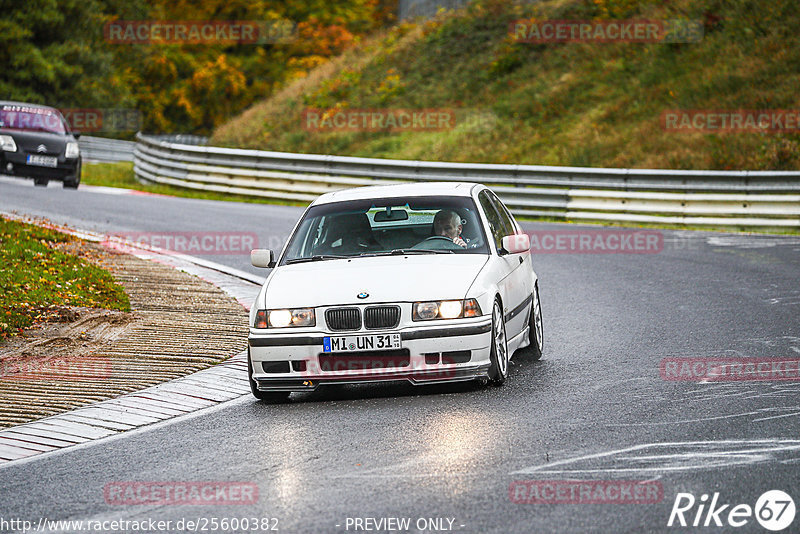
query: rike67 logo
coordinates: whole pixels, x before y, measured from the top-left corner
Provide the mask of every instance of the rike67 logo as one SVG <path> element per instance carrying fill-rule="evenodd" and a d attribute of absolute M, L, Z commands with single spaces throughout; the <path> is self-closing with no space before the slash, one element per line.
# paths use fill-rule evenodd
<path fill-rule="evenodd" d="M 782 531 L 791 525 L 795 517 L 796 509 L 793 499 L 786 493 L 780 490 L 771 490 L 762 494 L 757 500 L 754 507 L 747 504 L 732 505 L 719 503 L 720 494 L 715 491 L 709 503 L 709 494 L 703 494 L 698 501 L 691 493 L 678 493 L 674 502 L 670 515 L 667 526 L 718 527 L 741 527 L 747 525 L 755 517 L 756 521 L 764 528 L 771 531 Z"/>

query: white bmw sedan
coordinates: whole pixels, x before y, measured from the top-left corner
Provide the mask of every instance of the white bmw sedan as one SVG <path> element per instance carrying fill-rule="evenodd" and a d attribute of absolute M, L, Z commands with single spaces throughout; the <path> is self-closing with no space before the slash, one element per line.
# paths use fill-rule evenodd
<path fill-rule="evenodd" d="M 251 311 L 248 350 L 249 375 L 252 392 L 259 400 L 284 401 L 290 392 L 315 390 L 319 385 L 403 380 L 415 385 L 479 379 L 500 386 L 507 379 L 510 357 L 517 351 L 526 352 L 533 361 L 542 356 L 543 335 L 537 276 L 532 267 L 529 238 L 495 194 L 483 185 L 472 183 L 409 184 L 355 188 L 322 195 L 306 209 L 277 260 L 272 250 L 255 250 L 251 252 L 252 265 L 273 269 L 259 293 Z"/>

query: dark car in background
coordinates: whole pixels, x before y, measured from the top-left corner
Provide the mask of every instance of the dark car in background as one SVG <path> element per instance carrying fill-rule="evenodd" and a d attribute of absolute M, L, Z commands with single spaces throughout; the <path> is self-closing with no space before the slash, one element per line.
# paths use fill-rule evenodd
<path fill-rule="evenodd" d="M 80 134 L 71 132 L 68 123 L 56 108 L 34 104 L 5 101 L 0 101 L 0 174 L 33 178 L 35 185 L 46 186 L 51 179 L 63 181 L 63 188 L 78 188 L 81 176 L 81 158 L 77 140 Z"/>

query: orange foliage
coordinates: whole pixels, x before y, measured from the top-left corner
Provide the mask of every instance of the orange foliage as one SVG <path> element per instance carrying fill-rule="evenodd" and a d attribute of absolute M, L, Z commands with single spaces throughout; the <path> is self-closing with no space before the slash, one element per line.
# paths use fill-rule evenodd
<path fill-rule="evenodd" d="M 294 52 L 298 55 L 313 55 L 331 57 L 339 54 L 355 42 L 355 37 L 347 28 L 342 19 L 337 19 L 335 24 L 325 25 L 316 17 L 312 17 L 307 21 L 302 22 L 297 25 L 297 36 L 295 43 Z"/>

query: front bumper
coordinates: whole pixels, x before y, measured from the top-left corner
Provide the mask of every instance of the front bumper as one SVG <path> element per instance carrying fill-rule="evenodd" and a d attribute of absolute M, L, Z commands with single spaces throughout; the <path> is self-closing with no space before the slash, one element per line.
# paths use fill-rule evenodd
<path fill-rule="evenodd" d="M 362 331 L 350 333 L 314 331 L 274 334 L 264 330 L 252 329 L 248 341 L 253 370 L 252 378 L 260 391 L 312 391 L 321 385 L 330 384 L 372 383 L 391 381 L 406 381 L 416 385 L 473 380 L 486 376 L 490 364 L 489 357 L 491 341 L 491 317 L 445 321 L 384 331 Z M 399 333 L 401 338 L 401 350 L 340 353 L 331 354 L 323 352 L 323 338 L 327 336 L 380 334 Z"/>
<path fill-rule="evenodd" d="M 68 159 L 62 155 L 57 156 L 57 167 L 36 166 L 27 164 L 27 154 L 19 151 L 15 152 L 0 151 L 0 174 L 24 177 L 37 178 L 45 178 L 57 180 L 67 180 L 75 178 L 81 157 Z"/>

